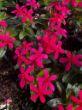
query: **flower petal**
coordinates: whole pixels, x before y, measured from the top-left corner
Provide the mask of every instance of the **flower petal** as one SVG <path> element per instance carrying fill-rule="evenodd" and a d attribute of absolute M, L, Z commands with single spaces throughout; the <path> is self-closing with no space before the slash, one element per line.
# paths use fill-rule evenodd
<path fill-rule="evenodd" d="M 49 83 L 49 87 L 53 92 L 55 90 L 55 86 L 51 83 Z"/>
<path fill-rule="evenodd" d="M 38 92 L 37 87 L 36 87 L 32 84 L 30 84 L 30 88 L 32 91 L 37 93 Z"/>
<path fill-rule="evenodd" d="M 55 59 L 58 59 L 59 55 L 59 53 L 57 51 L 54 56 Z"/>
<path fill-rule="evenodd" d="M 45 91 L 43 91 L 45 95 L 49 95 L 48 96 L 52 94 L 53 94 L 53 90 L 47 85 L 43 85 L 43 90 Z"/>
<path fill-rule="evenodd" d="M 36 101 L 38 97 L 38 96 L 39 95 L 35 94 L 31 96 L 31 100 L 34 101 Z"/>
<path fill-rule="evenodd" d="M 71 63 L 67 63 L 65 69 L 67 71 L 69 71 L 71 68 Z"/>
<path fill-rule="evenodd" d="M 20 81 L 20 88 L 23 89 L 25 85 L 25 80 L 22 78 Z"/>
<path fill-rule="evenodd" d="M 48 79 L 49 75 L 48 69 L 44 69 L 44 75 L 46 79 L 47 77 Z"/>
<path fill-rule="evenodd" d="M 70 99 L 77 104 L 79 104 L 79 99 L 74 96 L 70 96 Z"/>
<path fill-rule="evenodd" d="M 49 80 L 52 81 L 53 81 L 57 79 L 57 75 L 53 75 L 51 76 L 50 76 Z"/>
<path fill-rule="evenodd" d="M 82 101 L 82 90 L 79 91 L 79 96 Z"/>
<path fill-rule="evenodd" d="M 67 110 L 72 110 L 73 109 L 73 105 L 71 104 L 69 104 L 66 109 Z"/>
<path fill-rule="evenodd" d="M 60 58 L 59 62 L 62 63 L 66 63 L 68 61 L 67 58 Z"/>
<path fill-rule="evenodd" d="M 61 105 L 63 104 L 58 104 L 58 110 L 64 110 L 63 106 Z"/>
<path fill-rule="evenodd" d="M 44 102 L 45 104 L 46 100 L 44 96 L 40 96 L 40 100 L 43 104 Z"/>

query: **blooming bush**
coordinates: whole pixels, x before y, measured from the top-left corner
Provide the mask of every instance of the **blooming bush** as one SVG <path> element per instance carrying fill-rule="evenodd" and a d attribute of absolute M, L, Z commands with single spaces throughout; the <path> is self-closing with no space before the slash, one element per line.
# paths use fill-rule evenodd
<path fill-rule="evenodd" d="M 27 97 L 29 101 L 33 101 L 31 102 L 37 104 L 36 110 L 40 110 L 49 109 L 48 106 L 53 110 L 64 110 L 65 107 L 66 109 L 67 110 L 81 110 L 82 108 L 82 80 L 80 79 L 82 75 L 82 49 L 81 51 L 82 46 L 81 44 L 80 48 L 75 45 L 73 41 L 70 49 L 71 41 L 68 44 L 69 39 L 76 39 L 76 41 L 80 42 L 78 37 L 80 32 L 82 32 L 82 17 L 80 13 L 82 13 L 82 1 L 78 0 L 24 0 L 5 0 L 7 1 L 1 0 L 0 3 L 0 14 L 1 12 L 0 19 L 0 51 L 2 51 L 0 58 L 7 56 L 6 52 L 15 53 L 11 56 L 16 65 L 13 65 L 14 69 L 17 69 L 18 74 L 19 86 L 21 91 L 26 91 L 27 87 L 31 91 L 27 91 L 27 95 L 29 92 L 29 98 Z M 40 106 L 45 104 L 44 108 L 40 108 Z M 31 106 L 30 110 L 34 110 L 34 109 L 31 104 Z M 76 98 L 79 94 L 80 99 Z M 74 26 L 74 28 L 71 27 Z"/>

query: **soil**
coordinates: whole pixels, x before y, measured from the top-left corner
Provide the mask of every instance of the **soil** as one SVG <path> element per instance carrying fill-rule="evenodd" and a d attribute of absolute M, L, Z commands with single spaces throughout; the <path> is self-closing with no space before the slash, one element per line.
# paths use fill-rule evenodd
<path fill-rule="evenodd" d="M 8 62 L 4 59 L 0 60 L 0 103 L 4 103 L 6 101 L 4 100 L 11 99 L 12 100 L 11 107 L 12 105 L 12 110 L 21 110 L 20 107 L 21 107 L 21 103 L 20 96 L 21 98 L 20 91 L 18 86 L 17 77 L 17 73 L 16 72 Z"/>

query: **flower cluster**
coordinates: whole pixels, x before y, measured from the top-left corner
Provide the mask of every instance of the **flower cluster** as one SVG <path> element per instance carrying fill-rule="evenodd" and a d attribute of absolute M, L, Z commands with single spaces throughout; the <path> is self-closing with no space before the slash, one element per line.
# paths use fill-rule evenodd
<path fill-rule="evenodd" d="M 65 64 L 66 64 L 65 69 L 67 71 L 69 71 L 71 69 L 72 65 L 74 65 L 78 67 L 81 67 L 82 65 L 82 60 L 81 62 L 82 56 L 82 55 L 78 54 L 77 55 L 73 54 L 69 51 L 66 52 L 62 47 L 62 37 L 67 38 L 67 31 L 62 27 L 62 23 L 64 25 L 66 25 L 66 20 L 67 16 L 71 14 L 71 12 L 68 7 L 67 3 L 71 2 L 72 1 L 65 2 L 60 1 L 56 2 L 52 2 L 51 5 L 50 3 L 46 11 L 51 11 L 51 14 L 48 20 L 48 28 L 41 30 L 42 34 L 43 35 L 38 35 L 36 38 L 37 45 L 33 44 L 35 43 L 31 41 L 32 42 L 23 41 L 21 45 L 16 48 L 15 53 L 15 58 L 17 58 L 17 63 L 20 69 L 20 73 L 18 76 L 20 80 L 20 87 L 23 88 L 28 84 L 30 85 L 30 89 L 33 93 L 31 97 L 31 100 L 36 101 L 37 98 L 40 98 L 41 103 L 45 103 L 46 100 L 44 96 L 49 96 L 54 93 L 55 88 L 51 81 L 53 81 L 57 79 L 57 75 L 50 75 L 49 71 L 45 67 L 45 61 L 50 60 L 49 58 L 50 54 L 53 58 L 53 59 L 61 61 L 59 62 Z M 32 21 L 32 17 L 33 10 L 33 9 L 36 10 L 39 6 L 39 4 L 34 0 L 27 0 L 27 3 L 26 6 L 24 6 L 22 6 L 16 5 L 16 10 L 12 12 L 17 14 L 16 15 L 17 17 L 21 16 L 22 17 L 22 21 L 25 22 L 27 18 L 31 21 Z M 41 69 L 44 69 L 43 76 L 38 76 L 34 74 Z M 59 110 L 63 110 L 63 106 L 61 105 L 58 106 Z M 72 110 L 72 106 L 70 104 L 67 108 L 67 110 L 70 108 L 70 110 Z M 30 6 L 30 10 L 28 13 L 26 8 L 27 5 L 27 7 Z M 64 58 L 60 56 L 65 55 L 67 56 Z M 29 13 L 30 12 L 32 12 L 32 13 Z M 27 13 L 29 14 L 26 14 Z"/>
<path fill-rule="evenodd" d="M 37 0 L 27 0 L 27 6 L 31 6 L 34 10 L 35 9 L 39 8 L 40 4 L 35 1 Z"/>
<path fill-rule="evenodd" d="M 23 88 L 27 85 L 26 84 L 34 81 L 34 77 L 31 75 L 30 75 L 33 70 L 34 70 L 34 66 L 32 66 L 28 67 L 25 71 L 25 68 L 23 67 L 20 68 L 20 72 L 21 72 L 18 76 L 20 80 L 20 87 Z"/>
<path fill-rule="evenodd" d="M 40 4 L 35 1 L 37 0 L 27 0 L 26 5 L 20 6 L 17 4 L 16 5 L 16 9 L 13 11 L 12 12 L 14 15 L 15 13 L 17 17 L 21 17 L 22 19 L 23 24 L 24 23 L 28 20 L 32 22 L 33 20 L 33 16 L 32 16 L 34 11 L 32 10 L 39 8 L 40 6 Z M 30 7 L 30 9 L 27 8 Z"/>
<path fill-rule="evenodd" d="M 77 0 L 58 0 L 53 2 L 49 0 L 43 0 L 39 2 L 35 0 L 25 0 L 27 1 L 23 4 L 17 2 L 15 8 L 15 10 L 11 11 L 11 16 L 15 16 L 15 17 L 11 19 L 7 18 L 8 23 L 10 20 L 11 24 L 7 24 L 5 20 L 0 20 L 0 24 L 1 28 L 5 27 L 4 31 L 0 34 L 0 49 L 4 48 L 7 46 L 15 52 L 15 56 L 14 57 L 18 66 L 20 71 L 18 75 L 20 88 L 23 89 L 27 88 L 28 85 L 30 89 L 30 99 L 35 102 L 36 102 L 39 98 L 41 103 L 45 103 L 46 101 L 46 97 L 47 97 L 51 98 L 54 94 L 55 93 L 59 92 L 59 93 L 55 95 L 56 98 L 60 96 L 60 92 L 64 90 L 66 94 L 67 90 L 66 91 L 63 89 L 66 89 L 66 83 L 62 90 L 60 90 L 63 81 L 61 80 L 64 74 L 64 71 L 70 75 L 68 71 L 71 71 L 73 66 L 80 68 L 82 65 L 82 54 L 78 53 L 75 49 L 75 51 L 65 50 L 63 47 L 63 39 L 67 40 L 68 38 L 68 30 L 64 27 L 67 25 L 67 21 L 69 17 L 73 15 L 71 10 L 72 8 L 77 10 L 78 6 L 80 9 L 82 6 L 82 2 L 77 2 Z M 66 108 L 65 110 L 82 110 L 82 90 L 80 90 L 79 93 L 79 99 L 74 96 L 69 97 L 68 102 L 65 107 Z M 57 109 L 60 110 L 64 110 L 63 102 L 57 104 Z M 15 26 L 16 28 L 16 32 L 14 32 L 11 36 L 10 34 L 14 29 Z M 70 99 L 77 105 L 73 107 L 73 103 L 69 100 Z M 44 25 L 41 21 L 45 21 L 45 26 L 42 25 Z M 39 18 L 35 19 L 35 17 L 37 14 Z M 20 23 L 20 19 L 17 18 L 21 18 L 22 23 Z M 57 80 L 59 81 L 55 84 L 56 79 Z M 65 69 L 61 67 L 63 66 L 62 65 L 66 68 Z M 43 2 L 43 5 L 39 4 Z M 11 30 L 8 32 L 9 28 Z M 12 35 L 16 37 L 11 37 Z M 74 14 L 73 17 L 75 17 Z M 62 68 L 61 72 L 60 70 Z M 63 75 L 62 73 L 63 70 Z"/>
<path fill-rule="evenodd" d="M 60 62 L 62 63 L 66 63 L 65 70 L 68 71 L 70 70 L 72 65 L 74 65 L 78 67 L 81 67 L 82 65 L 82 60 L 81 62 L 82 58 L 82 55 L 81 54 L 75 55 L 68 51 L 66 54 L 66 58 L 60 58 Z"/>
<path fill-rule="evenodd" d="M 36 85 L 31 84 L 30 87 L 30 88 L 34 93 L 31 97 L 31 98 L 34 102 L 39 96 L 41 102 L 44 103 L 45 103 L 46 100 L 44 96 L 45 95 L 49 96 L 50 95 L 54 92 L 55 88 L 53 84 L 52 85 L 52 81 L 54 81 L 58 78 L 56 77 L 58 76 L 54 75 L 49 76 L 49 73 L 47 69 L 44 69 L 44 76 L 42 77 L 37 77 L 38 85 L 38 87 L 34 86 Z"/>
<path fill-rule="evenodd" d="M 82 108 L 82 90 L 80 90 L 78 96 L 79 94 L 79 98 L 77 98 L 74 96 L 70 96 L 70 98 L 73 102 L 77 104 L 77 108 L 76 106 L 75 110 L 81 110 Z"/>
<path fill-rule="evenodd" d="M 78 7 L 78 8 L 82 7 L 82 2 L 77 2 L 77 0 L 64 0 L 64 3 L 67 4 L 72 3 L 70 4 L 74 7 Z"/>
<path fill-rule="evenodd" d="M 72 104 L 69 104 L 66 108 L 66 110 L 73 110 L 73 108 Z M 58 106 L 58 110 L 64 110 L 64 108 L 62 104 L 59 104 Z"/>
<path fill-rule="evenodd" d="M 66 108 L 67 109 L 64 109 L 63 105 L 62 104 L 58 104 L 57 109 L 58 107 L 58 110 L 82 110 L 82 90 L 79 90 L 79 95 L 78 93 L 79 98 L 78 98 L 74 96 L 70 96 L 70 98 L 73 102 L 77 104 L 76 106 L 73 106 L 73 104 L 69 104 Z M 54 108 L 53 110 L 55 110 Z"/>
<path fill-rule="evenodd" d="M 62 24 L 65 25 L 66 23 L 65 19 L 66 19 L 69 14 L 71 14 L 70 10 L 69 9 L 66 4 L 62 4 L 64 3 L 60 1 L 61 2 L 53 2 L 49 5 L 48 10 L 49 10 L 53 11 L 52 12 L 53 17 L 52 15 L 49 19 L 49 20 L 48 24 L 50 29 L 51 31 L 51 29 L 55 31 L 54 32 L 55 36 L 60 37 L 60 35 L 61 35 L 66 38 L 67 34 L 67 31 L 66 30 L 62 28 Z M 53 9 L 54 7 L 54 11 L 51 10 Z"/>
<path fill-rule="evenodd" d="M 5 20 L 0 20 L 0 26 L 5 27 L 7 27 L 7 24 Z"/>
<path fill-rule="evenodd" d="M 32 21 L 32 15 L 33 11 L 30 9 L 29 11 L 25 6 L 21 6 L 21 8 L 17 3 L 16 7 L 16 11 L 15 9 L 12 13 L 15 13 L 17 17 L 21 17 L 22 19 L 23 24 L 25 22 L 27 21 L 25 20 L 29 20 Z"/>
<path fill-rule="evenodd" d="M 41 38 L 39 35 L 38 41 L 39 41 L 38 45 L 42 47 L 43 49 L 44 47 L 44 52 L 45 50 L 46 54 L 50 55 L 48 54 L 52 54 L 56 60 L 57 58 L 58 60 L 59 54 L 63 54 L 64 53 L 64 49 L 62 47 L 62 42 L 61 41 L 57 41 L 57 40 L 56 36 L 53 36 L 52 33 L 50 35 L 47 31 L 46 34 Z"/>
<path fill-rule="evenodd" d="M 11 37 L 10 38 L 10 33 L 8 32 L 5 33 L 7 34 L 0 34 L 0 48 L 3 48 L 7 46 L 11 49 L 13 48 L 13 41 L 14 43 L 16 39 Z"/>
<path fill-rule="evenodd" d="M 47 95 L 53 94 L 54 90 L 55 90 L 54 85 L 50 82 L 56 80 L 57 78 L 57 76 L 55 75 L 49 76 L 48 70 L 46 69 L 44 69 L 44 77 L 36 77 L 36 80 L 34 77 L 34 72 L 37 67 L 39 69 L 44 68 L 44 60 L 47 60 L 48 59 L 48 55 L 43 52 L 43 48 L 39 47 L 39 49 L 37 49 L 33 48 L 33 43 L 31 43 L 23 42 L 21 46 L 17 47 L 15 52 L 16 54 L 15 58 L 16 57 L 18 59 L 17 64 L 18 64 L 20 68 L 20 72 L 21 72 L 18 76 L 20 80 L 20 87 L 23 88 L 27 85 L 25 84 L 30 84 L 31 89 L 34 93 L 35 92 L 37 91 L 37 94 L 31 97 L 31 99 L 35 101 L 39 96 L 41 94 L 38 92 L 42 92 L 42 94 Z M 37 90 L 35 91 L 34 87 L 35 88 L 36 88 L 34 84 L 33 86 L 34 81 L 37 81 L 39 84 L 37 88 L 37 89 L 41 89 L 41 90 Z M 44 99 L 39 99 L 42 101 L 40 102 L 45 102 Z M 42 89 L 44 91 L 41 91 Z M 44 92 L 45 90 L 45 94 Z M 40 88 L 39 87 L 40 85 Z"/>

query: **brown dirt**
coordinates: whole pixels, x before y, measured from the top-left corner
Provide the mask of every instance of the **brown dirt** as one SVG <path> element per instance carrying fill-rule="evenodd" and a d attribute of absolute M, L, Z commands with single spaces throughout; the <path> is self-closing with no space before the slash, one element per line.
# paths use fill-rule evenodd
<path fill-rule="evenodd" d="M 7 99 L 10 99 L 11 97 L 12 101 L 11 106 L 12 106 L 12 110 L 20 110 L 19 107 L 21 105 L 20 94 L 19 89 L 17 83 L 17 77 L 15 69 L 14 71 L 11 65 L 3 59 L 4 60 L 0 60 L 0 103 L 5 103 L 3 102 Z"/>

